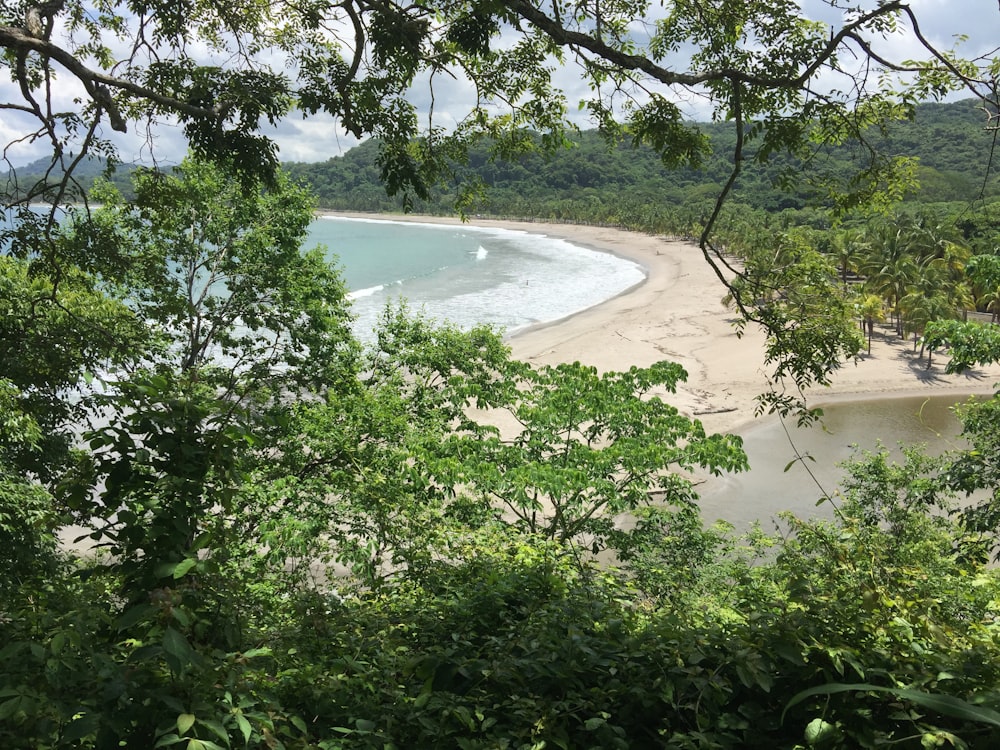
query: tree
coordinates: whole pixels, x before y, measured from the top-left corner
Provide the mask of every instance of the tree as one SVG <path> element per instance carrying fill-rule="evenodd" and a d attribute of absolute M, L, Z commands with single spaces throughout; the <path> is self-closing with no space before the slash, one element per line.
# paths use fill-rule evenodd
<path fill-rule="evenodd" d="M 72 428 L 84 415 L 79 397 L 84 381 L 108 369 L 126 365 L 145 349 L 148 337 L 141 323 L 125 305 L 105 294 L 96 271 L 72 264 L 55 265 L 54 254 L 72 259 L 80 248 L 75 236 L 61 226 L 52 235 L 48 250 L 32 250 L 11 231 L 6 238 L 12 253 L 0 255 L 0 359 L 3 363 L 0 379 L 17 396 L 2 401 L 5 422 L 31 419 L 38 431 L 34 440 L 8 443 L 6 435 L 0 434 L 0 454 L 16 468 L 49 481 L 66 463 Z M 25 240 L 34 235 L 30 227 L 21 227 L 19 232 Z"/>
<path fill-rule="evenodd" d="M 444 447 L 458 434 L 472 443 L 494 431 L 473 418 L 476 409 L 490 409 L 507 402 L 519 384 L 517 376 L 525 367 L 510 360 L 510 351 L 496 332 L 484 325 L 468 331 L 431 323 L 404 307 L 387 309 L 376 329 L 374 341 L 364 349 L 355 378 L 324 398 L 299 401 L 289 411 L 283 435 L 272 440 L 272 456 L 255 469 L 252 485 L 275 488 L 273 493 L 261 493 L 261 506 L 272 513 L 272 525 L 289 533 L 281 550 L 294 549 L 297 556 L 342 564 L 367 586 L 378 587 L 390 578 L 416 575 L 439 556 L 447 556 L 452 546 L 468 532 L 495 517 L 491 509 L 470 498 L 457 462 Z"/>
<path fill-rule="evenodd" d="M 10 358 L 10 373 L 52 372 L 64 379 L 52 397 L 76 405 L 74 463 L 59 477 L 60 462 L 49 464 L 51 476 L 30 473 L 16 464 L 23 447 L 34 448 L 41 432 L 34 414 L 48 415 L 18 396 L 28 387 L 6 380 L 0 393 L 0 523 L 6 572 L 3 601 L 5 654 L 20 665 L 2 670 L 4 738 L 12 746 L 64 744 L 80 740 L 96 746 L 169 744 L 182 738 L 193 746 L 213 747 L 215 741 L 274 744 L 274 736 L 300 738 L 304 731 L 247 679 L 268 649 L 257 649 L 269 627 L 261 611 L 281 609 L 280 600 L 302 589 L 299 572 L 286 570 L 284 557 L 307 546 L 289 547 L 271 557 L 261 553 L 282 539 L 274 531 L 281 488 L 252 486 L 254 468 L 273 460 L 268 444 L 285 433 L 296 400 L 321 399 L 356 381 L 358 359 L 343 282 L 322 251 L 300 250 L 313 212 L 310 197 L 278 176 L 270 189 L 248 190 L 213 166 L 191 161 L 172 173 L 137 173 L 133 200 L 126 200 L 109 186 L 101 189 L 102 206 L 65 217 L 53 235 L 61 239 L 22 259 L 4 257 L 6 278 L 34 291 L 23 308 L 38 310 L 68 340 L 46 343 L 44 326 L 26 327 L 30 349 Z M 53 547 L 52 530 L 72 522 L 92 530 L 90 541 L 109 552 L 68 567 L 69 556 Z M 103 370 L 88 393 L 65 393 L 97 354 L 105 354 Z M 134 347 L 114 358 L 106 355 L 100 338 L 81 326 L 105 321 L 112 342 Z M 90 428 L 76 416 L 87 409 L 98 418 Z M 48 655 L 56 658 L 40 679 Z M 9 740 L 8 723 L 19 736 Z"/>
<path fill-rule="evenodd" d="M 841 279 L 845 292 L 848 288 L 848 281 L 849 275 L 857 272 L 863 258 L 866 249 L 863 243 L 863 235 L 857 232 L 844 231 L 835 234 L 833 244 L 833 254 L 839 267 Z"/>
<path fill-rule="evenodd" d="M 914 352 L 919 339 L 921 343 L 921 357 L 925 343 L 923 335 L 927 325 L 932 321 L 946 319 L 955 319 L 961 316 L 953 298 L 949 295 L 947 282 L 938 268 L 931 265 L 923 268 L 921 275 L 908 286 L 906 293 L 900 300 L 900 309 L 905 319 L 904 332 L 914 334 Z M 928 367 L 932 364 L 928 355 Z"/>
<path fill-rule="evenodd" d="M 730 299 L 751 300 L 768 335 L 764 361 L 773 368 L 772 379 L 779 387 L 758 396 L 759 410 L 770 410 L 786 414 L 797 412 L 801 420 L 810 421 L 816 414 L 806 409 L 800 396 L 810 385 L 828 383 L 831 375 L 843 361 L 857 355 L 863 347 L 863 340 L 858 332 L 849 298 L 837 281 L 836 270 L 829 258 L 812 247 L 810 233 L 799 227 L 767 238 L 750 237 L 743 254 L 744 269 L 732 282 Z M 740 333 L 749 322 L 743 318 L 736 326 Z"/>
<path fill-rule="evenodd" d="M 951 463 L 945 475 L 948 486 L 954 491 L 962 493 L 971 500 L 960 511 L 963 522 L 970 531 L 977 536 L 982 547 L 997 554 L 998 533 L 1000 533 L 1000 469 L 998 445 L 1000 438 L 1000 398 L 996 397 L 979 401 L 971 399 L 955 410 L 962 424 L 962 435 L 971 444 L 971 449 L 966 451 L 953 451 L 950 455 Z"/>
<path fill-rule="evenodd" d="M 966 265 L 966 273 L 972 286 L 977 304 L 982 305 L 987 311 L 992 313 L 991 322 L 995 322 L 1000 316 L 1000 256 L 989 254 L 981 254 L 971 257 Z"/>
<path fill-rule="evenodd" d="M 884 302 L 880 296 L 872 294 L 868 294 L 862 297 L 858 306 L 858 313 L 862 320 L 862 325 L 867 335 L 867 350 L 870 355 L 871 352 L 871 345 L 875 323 L 884 320 Z"/>
<path fill-rule="evenodd" d="M 163 2 L 89 5 L 71 0 L 27 8 L 7 2 L 0 10 L 0 45 L 16 88 L 4 113 L 26 117 L 23 135 L 51 145 L 52 167 L 37 181 L 11 184 L 11 200 L 48 202 L 48 212 L 18 211 L 4 250 L 6 288 L 19 288 L 8 330 L 32 347 L 12 351 L 0 384 L 3 465 L 0 517 L 10 577 L 0 612 L 0 738 L 9 746 L 417 746 L 486 744 L 791 746 L 819 714 L 853 741 L 890 741 L 937 728 L 894 702 L 799 703 L 787 729 L 777 718 L 789 695 L 852 670 L 921 689 L 938 680 L 969 700 L 991 700 L 997 652 L 985 620 L 997 592 L 994 579 L 950 566 L 953 537 L 915 514 L 886 513 L 861 529 L 798 526 L 803 545 L 785 548 L 774 569 L 722 564 L 715 598 L 697 590 L 683 609 L 631 595 L 630 576 L 591 572 L 580 549 L 632 541 L 603 518 L 639 510 L 639 545 L 675 520 L 641 510 L 658 488 L 683 505 L 691 486 L 668 472 L 675 467 L 735 468 L 743 463 L 736 439 L 708 435 L 659 399 L 682 375 L 673 364 L 604 375 L 576 366 L 535 370 L 512 362 L 495 332 L 436 330 L 390 315 L 374 349 L 361 353 L 351 339 L 342 283 L 321 254 L 298 252 L 310 203 L 273 170 L 276 154 L 257 126 L 298 109 L 333 114 L 353 133 L 381 137 L 379 168 L 390 189 L 420 194 L 482 135 L 499 157 L 536 147 L 525 127 L 538 129 L 545 149 L 561 144 L 566 112 L 547 60 L 577 59 L 594 91 L 585 106 L 611 136 L 651 146 L 666 165 L 697 162 L 706 141 L 682 120 L 674 92 L 702 95 L 734 134 L 727 181 L 705 214 L 692 203 L 691 226 L 746 319 L 763 321 L 772 335 L 771 362 L 798 387 L 821 381 L 861 344 L 833 268 L 804 233 L 786 232 L 775 249 L 756 238 L 741 250 L 750 271 L 730 266 L 715 242 L 727 196 L 747 165 L 851 136 L 974 72 L 942 58 L 915 71 L 915 87 L 894 98 L 859 78 L 842 99 L 817 87 L 855 52 L 870 62 L 876 40 L 913 16 L 896 1 L 849 13 L 835 30 L 805 20 L 791 3 L 674 3 L 662 18 L 634 5 L 530 5 L 519 0 L 441 5 Z M 35 449 L 44 412 L 23 395 L 53 360 L 55 398 L 94 369 L 105 376 L 107 424 L 89 432 L 75 470 L 56 488 L 58 508 L 98 522 L 113 553 L 69 574 L 35 566 L 35 552 L 48 559 L 49 503 L 18 456 Z M 217 163 L 139 174 L 134 204 L 108 191 L 93 208 L 75 170 L 89 154 L 114 154 L 103 124 L 119 132 L 147 118 L 179 120 L 195 155 Z M 406 94 L 418 79 L 432 86 L 459 71 L 477 86 L 472 112 L 453 132 L 421 123 Z M 348 563 L 400 573 L 388 586 L 366 586 L 348 602 L 298 576 L 324 545 Z M 881 186 L 897 195 L 908 166 L 879 160 L 873 154 L 864 179 L 831 199 L 846 207 Z M 514 413 L 522 428 L 509 439 L 468 415 L 471 407 Z M 526 542 L 486 497 L 501 498 L 519 525 L 563 542 Z M 99 346 L 79 320 L 114 320 L 115 347 Z M 883 520 L 905 531 L 905 557 L 879 533 Z M 656 576 L 648 591 L 703 579 L 686 574 Z M 636 19 L 650 21 L 649 43 L 627 35 Z M 58 100 L 66 80 L 78 83 L 80 104 Z M 924 579 L 882 551 L 927 565 Z M 63 222 L 58 206 L 83 200 L 73 220 Z M 665 61 L 683 48 L 696 50 L 678 68 Z M 49 324 L 63 346 L 44 351 Z M 635 546 L 630 560 L 663 559 Z M 689 548 L 710 555 L 707 536 Z"/>
<path fill-rule="evenodd" d="M 107 424 L 88 435 L 94 455 L 84 456 L 74 481 L 63 482 L 71 507 L 85 524 L 99 518 L 119 566 L 133 566 L 132 594 L 153 589 L 165 565 L 176 565 L 215 548 L 237 511 L 237 494 L 245 473 L 261 456 L 251 448 L 279 426 L 292 398 L 318 398 L 354 375 L 357 359 L 344 285 L 320 250 L 300 251 L 311 217 L 311 198 L 277 177 L 274 188 L 249 194 L 213 166 L 188 160 L 172 173 L 140 172 L 135 177 L 135 198 L 127 201 L 109 185 L 98 192 L 103 204 L 94 214 L 74 220 L 71 231 L 121 259 L 122 274 L 101 279 L 151 329 L 153 344 L 137 357 L 133 369 L 108 374 L 105 392 L 94 396 Z"/>
<path fill-rule="evenodd" d="M 517 426 L 510 435 L 453 437 L 446 451 L 464 464 L 460 478 L 522 533 L 598 552 L 608 548 L 618 551 L 630 548 L 630 533 L 621 531 L 623 523 L 649 505 L 684 508 L 694 502 L 693 483 L 681 473 L 703 468 L 715 474 L 747 468 L 739 437 L 728 435 L 707 435 L 698 420 L 691 420 L 661 400 L 659 393 L 672 393 L 687 374 L 675 363 L 661 362 L 647 368 L 632 367 L 628 372 L 598 374 L 596 370 L 578 363 L 522 370 L 508 402 L 496 406 L 512 414 Z"/>
<path fill-rule="evenodd" d="M 888 222 L 877 224 L 876 237 L 869 243 L 869 255 L 862 268 L 866 278 L 866 287 L 882 295 L 888 304 L 895 321 L 897 333 L 901 338 L 904 334 L 903 313 L 901 307 L 901 302 L 908 289 L 917 279 L 920 273 L 919 260 L 913 244 L 915 237 L 913 232 L 894 223 Z"/>
<path fill-rule="evenodd" d="M 312 387 L 331 382 L 356 353 L 344 285 L 320 247 L 301 252 L 313 211 L 313 198 L 278 173 L 269 188 L 248 193 L 220 168 L 190 158 L 169 172 L 142 169 L 134 175 L 134 196 L 127 199 L 109 184 L 92 191 L 102 206 L 89 218 L 80 220 L 77 232 L 89 234 L 89 241 L 120 258 L 124 273 L 114 282 L 137 315 L 150 322 L 157 333 L 157 347 L 143 361 L 143 367 L 180 372 L 221 387 L 227 397 L 248 398 L 266 384 L 270 398 L 281 388 Z"/>

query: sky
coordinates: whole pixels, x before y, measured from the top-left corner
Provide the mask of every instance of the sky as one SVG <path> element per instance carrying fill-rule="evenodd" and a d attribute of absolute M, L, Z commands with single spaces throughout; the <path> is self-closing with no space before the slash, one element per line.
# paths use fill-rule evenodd
<path fill-rule="evenodd" d="M 949 48 L 953 47 L 958 35 L 968 35 L 968 39 L 960 48 L 965 57 L 995 56 L 994 51 L 1000 44 L 1000 11 L 997 0 L 910 0 L 925 36 L 938 47 Z M 317 117 L 307 119 L 293 113 L 274 127 L 264 127 L 263 132 L 274 139 L 279 148 L 279 157 L 284 161 L 321 161 L 337 155 L 356 145 L 356 139 L 345 133 L 329 118 Z M 471 101 L 471 87 L 465 82 L 439 79 L 434 88 L 435 125 L 452 126 L 467 110 Z M 160 123 L 151 134 L 156 157 L 168 163 L 180 160 L 187 149 L 180 127 Z M 146 130 L 135 132 L 133 127 L 133 132 L 123 137 L 109 130 L 103 133 L 119 146 L 123 160 L 148 163 L 151 157 Z M 575 70 L 567 69 L 556 72 L 556 81 L 566 91 L 570 113 L 575 112 L 577 103 L 588 95 Z M 887 40 L 882 49 L 898 60 L 922 55 L 912 38 L 900 35 Z M 48 153 L 47 143 L 25 142 L 7 152 L 13 164 L 25 163 Z M 816 20 L 836 22 L 838 12 L 816 0 L 802 0 L 805 13 Z M 9 111 L 0 113 L 0 136 L 5 144 L 22 135 L 15 117 Z M 706 120 L 709 112 L 702 108 L 698 98 L 681 103 L 685 116 L 695 120 Z M 411 100 L 420 111 L 426 112 L 430 99 L 429 89 L 422 87 L 414 91 Z M 575 123 L 581 127 L 592 126 L 581 113 Z M 67 100 L 80 93 L 69 88 L 62 92 Z M 10 90 L 10 83 L 0 87 Z"/>
<path fill-rule="evenodd" d="M 909 0 L 917 16 L 924 36 L 938 47 L 948 49 L 955 45 L 961 34 L 969 37 L 960 48 L 966 57 L 997 56 L 996 50 L 1000 45 L 1000 11 L 997 0 Z M 332 121 L 324 120 L 305 121 L 291 116 L 270 132 L 279 145 L 282 159 L 288 161 L 322 161 L 356 144 L 353 138 L 340 134 Z M 454 124 L 467 109 L 471 88 L 459 82 L 440 82 L 435 89 L 435 124 Z M 589 92 L 581 86 L 578 74 L 573 69 L 555 77 L 567 93 L 570 112 L 574 112 L 577 102 L 587 97 Z M 922 55 L 919 46 L 911 40 L 901 36 L 890 41 L 885 48 L 900 60 Z M 837 21 L 836 13 L 825 4 L 805 0 L 806 12 L 816 20 Z M 708 120 L 709 112 L 700 108 L 698 98 L 682 105 L 686 116 L 696 120 Z M 426 91 L 416 91 L 412 100 L 420 109 L 427 97 Z M 581 127 L 593 127 L 581 114 L 577 123 Z"/>

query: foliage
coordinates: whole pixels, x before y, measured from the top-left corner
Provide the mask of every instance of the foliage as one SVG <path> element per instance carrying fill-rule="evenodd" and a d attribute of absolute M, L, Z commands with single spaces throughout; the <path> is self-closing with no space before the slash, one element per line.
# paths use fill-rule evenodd
<path fill-rule="evenodd" d="M 947 348 L 951 357 L 945 369 L 949 372 L 962 372 L 976 365 L 989 364 L 1000 360 L 1000 332 L 994 325 L 986 325 L 975 322 L 965 322 L 953 320 L 940 320 L 928 324 L 923 337 L 930 350 Z"/>
<path fill-rule="evenodd" d="M 282 437 L 274 436 L 272 460 L 257 467 L 253 484 L 274 487 L 276 494 L 261 493 L 261 504 L 273 508 L 278 498 L 288 514 L 278 526 L 291 523 L 299 538 L 286 540 L 293 547 L 307 538 L 324 540 L 314 553 L 349 566 L 357 576 L 373 586 L 392 571 L 417 569 L 448 547 L 450 536 L 459 532 L 456 524 L 489 514 L 488 510 L 462 499 L 452 462 L 442 454 L 442 446 L 455 431 L 475 437 L 488 431 L 467 414 L 471 406 L 487 407 L 507 399 L 517 383 L 506 376 L 519 369 L 497 333 L 485 326 L 462 332 L 450 325 L 435 325 L 402 307 L 386 309 L 373 341 L 364 351 L 355 377 L 322 399 L 301 401 L 290 408 Z"/>
<path fill-rule="evenodd" d="M 516 424 L 511 435 L 477 436 L 471 441 L 460 435 L 448 442 L 446 450 L 467 466 L 459 479 L 509 516 L 514 526 L 529 535 L 587 546 L 595 553 L 608 547 L 619 550 L 627 547 L 629 534 L 617 530 L 623 516 L 653 502 L 682 507 L 694 502 L 693 483 L 677 472 L 703 468 L 716 474 L 747 468 L 739 437 L 728 435 L 706 435 L 699 421 L 687 418 L 661 400 L 653 391 L 672 393 L 687 374 L 675 363 L 661 362 L 647 368 L 631 367 L 627 372 L 598 374 L 596 369 L 578 364 L 526 369 L 517 381 L 512 402 L 498 405 L 509 412 Z"/>
<path fill-rule="evenodd" d="M 465 165 L 456 165 L 456 178 L 480 180 L 486 187 L 481 204 L 467 211 L 507 217 L 599 222 L 679 234 L 694 205 L 707 216 L 711 197 L 719 191 L 729 175 L 729 156 L 735 145 L 735 136 L 726 124 L 700 121 L 694 124 L 712 146 L 699 165 L 664 170 L 656 152 L 647 146 L 608 142 L 598 129 L 568 135 L 569 147 L 549 154 L 530 152 L 508 160 L 490 159 L 488 144 L 474 144 Z M 995 180 L 987 178 L 980 154 L 989 147 L 989 134 L 982 129 L 982 112 L 976 99 L 957 102 L 917 104 L 912 119 L 889 123 L 884 133 L 871 134 L 882 152 L 919 160 L 918 188 L 904 197 L 905 203 L 968 202 L 997 195 Z M 815 184 L 822 171 L 844 174 L 857 168 L 858 143 L 830 147 L 806 160 L 775 156 L 740 174 L 729 199 L 746 211 L 762 211 L 772 214 L 799 211 L 808 206 L 826 209 L 828 202 Z M 324 208 L 373 212 L 402 211 L 401 199 L 386 194 L 380 182 L 376 161 L 379 145 L 370 140 L 326 161 L 311 163 L 294 162 L 285 164 L 287 171 L 308 184 Z M 435 186 L 427 201 L 414 201 L 413 209 L 421 213 L 450 215 L 459 188 L 452 179 Z M 780 179 L 792 168 L 800 177 L 793 181 Z M 962 218 L 971 227 L 979 211 Z M 752 144 L 747 153 L 757 153 Z"/>
<path fill-rule="evenodd" d="M 812 746 L 820 733 L 828 736 L 832 747 L 873 747 L 889 741 L 916 747 L 925 738 L 949 738 L 954 745 L 987 746 L 996 738 L 977 723 L 989 710 L 954 708 L 996 704 L 996 574 L 956 555 L 950 541 L 962 533 L 944 516 L 928 513 L 927 496 L 910 495 L 905 480 L 937 465 L 914 451 L 903 466 L 891 465 L 884 452 L 862 458 L 856 465 L 836 524 L 789 520 L 795 533 L 776 543 L 777 557 L 743 553 L 717 537 L 702 548 L 713 561 L 694 579 L 684 563 L 663 565 L 659 573 L 663 599 L 650 590 L 640 597 L 627 574 L 585 566 L 561 544 L 489 529 L 452 548 L 454 554 L 391 586 L 340 601 L 330 598 L 312 604 L 323 607 L 320 628 L 297 668 L 284 673 L 283 700 L 315 709 L 315 733 L 339 735 L 329 746 L 513 747 L 530 746 L 683 747 Z M 857 684 L 843 694 L 829 685 Z"/>
<path fill-rule="evenodd" d="M 962 435 L 970 444 L 970 449 L 954 453 L 947 474 L 947 483 L 954 491 L 963 493 L 970 500 L 961 511 L 965 525 L 978 536 L 978 542 L 983 554 L 997 543 L 995 535 L 1000 525 L 1000 466 L 997 462 L 1000 455 L 997 444 L 1000 424 L 1000 399 L 996 395 L 992 399 L 980 400 L 971 399 L 955 410 L 963 426 Z"/>
<path fill-rule="evenodd" d="M 144 348 L 146 335 L 132 313 L 121 302 L 107 297 L 95 276 L 73 265 L 73 237 L 60 233 L 51 252 L 27 257 L 0 254 L 0 359 L 5 364 L 2 375 L 5 428 L 0 433 L 0 455 L 16 467 L 49 478 L 65 463 L 69 444 L 68 426 L 82 414 L 68 394 L 78 392 L 83 381 L 108 367 L 125 364 Z M 17 439 L 17 424 L 27 419 L 33 423 L 31 440 Z"/>
<path fill-rule="evenodd" d="M 75 229 L 122 259 L 124 274 L 111 280 L 138 316 L 152 323 L 159 347 L 142 363 L 146 367 L 194 371 L 228 391 L 238 382 L 246 392 L 234 394 L 242 400 L 266 383 L 273 398 L 274 389 L 302 387 L 328 381 L 341 359 L 354 356 L 342 281 L 329 266 L 321 250 L 300 253 L 312 215 L 312 198 L 281 175 L 271 189 L 248 192 L 218 168 L 189 159 L 170 172 L 140 171 L 134 175 L 134 197 L 127 200 L 108 184 L 95 193 L 103 205 L 90 217 Z M 286 383 L 280 372 L 300 379 Z"/>
<path fill-rule="evenodd" d="M 847 359 L 856 356 L 864 345 L 854 321 L 854 311 L 846 294 L 836 280 L 836 273 L 829 259 L 815 249 L 805 230 L 787 232 L 766 245 L 755 238 L 748 239 L 742 253 L 744 270 L 732 283 L 730 300 L 761 323 L 768 336 L 765 354 L 765 362 L 773 367 L 773 379 L 780 387 L 759 397 L 760 408 L 786 414 L 796 407 L 797 395 L 813 384 L 821 385 L 829 382 L 833 372 Z M 737 324 L 738 333 L 745 330 L 747 318 Z M 809 419 L 808 413 L 802 413 L 802 419 Z"/>
<path fill-rule="evenodd" d="M 965 90 L 983 100 L 991 113 L 993 73 L 987 61 L 966 61 L 929 43 L 913 10 L 903 2 L 870 2 L 842 15 L 832 27 L 807 17 L 795 3 L 766 0 L 707 8 L 700 3 L 591 5 L 502 0 L 483 7 L 465 2 L 400 6 L 242 1 L 225 8 L 194 0 L 181 13 L 159 0 L 136 5 L 108 2 L 95 17 L 81 0 L 40 5 L 27 15 L 17 3 L 0 7 L 0 46 L 14 85 L 4 108 L 18 115 L 11 143 L 46 141 L 52 156 L 43 172 L 22 185 L 15 172 L 6 192 L 8 204 L 48 200 L 50 225 L 62 204 L 83 198 L 87 188 L 73 174 L 95 156 L 117 163 L 117 149 L 102 127 L 121 133 L 146 123 L 154 157 L 154 124 L 164 119 L 179 122 L 192 154 L 221 166 L 250 190 L 277 180 L 276 146 L 260 129 L 276 125 L 293 111 L 334 120 L 357 140 L 373 136 L 377 153 L 371 161 L 381 182 L 409 208 L 443 178 L 458 175 L 453 204 L 465 212 L 487 181 L 462 171 L 474 144 L 485 144 L 485 161 L 508 160 L 537 150 L 547 154 L 564 146 L 575 124 L 569 116 L 570 94 L 559 86 L 556 69 L 575 64 L 584 92 L 577 103 L 609 141 L 647 149 L 659 168 L 698 167 L 710 157 L 709 137 L 687 120 L 680 102 L 698 99 L 720 132 L 712 179 L 685 224 L 724 285 L 731 284 L 716 232 L 735 190 L 808 181 L 808 193 L 841 215 L 864 206 L 887 207 L 914 186 L 914 159 L 884 145 L 887 124 L 913 118 L 917 103 Z M 433 118 L 437 84 L 451 77 L 470 94 L 446 128 Z M 736 299 L 739 314 L 777 339 L 796 330 Z M 899 60 L 875 50 L 896 33 L 907 33 L 925 59 Z M 851 143 L 856 158 L 804 173 L 802 164 L 817 165 L 828 148 Z M 82 87 L 82 96 L 63 107 L 52 82 L 58 73 Z M 793 377 L 823 380 L 826 361 L 799 366 Z M 657 212 L 637 207 L 664 197 L 644 195 L 626 210 L 644 219 L 658 219 Z M 769 191 L 769 205 L 801 205 Z M 424 90 L 431 105 L 425 114 L 414 103 Z M 857 57 L 858 69 L 842 62 Z"/>
<path fill-rule="evenodd" d="M 309 204 L 294 187 L 232 193 L 214 169 L 192 162 L 171 176 L 139 175 L 134 205 L 115 197 L 71 227 L 74 242 L 100 238 L 110 257 L 93 282 L 135 320 L 149 321 L 149 345 L 108 376 L 91 401 L 103 413 L 52 496 L 8 459 L 40 438 L 12 383 L 2 391 L 5 482 L 0 483 L 0 533 L 10 545 L 0 610 L 0 740 L 12 747 L 107 746 L 260 747 L 629 747 L 868 746 L 936 741 L 990 745 L 995 729 L 977 722 L 1000 696 L 996 615 L 1000 584 L 981 552 L 992 531 L 971 515 L 950 515 L 952 492 L 995 485 L 992 412 L 968 412 L 974 450 L 934 460 L 912 450 L 898 467 L 882 452 L 857 460 L 842 489 L 835 522 L 788 520 L 781 538 L 703 528 L 687 470 L 737 470 L 746 464 L 738 437 L 711 434 L 665 402 L 686 373 L 672 362 L 604 374 L 578 364 L 541 367 L 515 362 L 496 331 L 438 326 L 400 307 L 387 309 L 373 341 L 364 348 L 351 337 L 343 285 L 317 253 L 297 249 Z M 753 236 L 739 249 L 760 274 L 752 293 L 793 322 L 822 294 L 844 294 L 834 266 L 815 249 L 815 234 L 788 232 L 776 254 L 764 255 Z M 92 527 L 96 553 L 77 561 L 53 546 L 53 531 L 71 519 Z M 784 278 L 792 293 L 768 284 Z"/>

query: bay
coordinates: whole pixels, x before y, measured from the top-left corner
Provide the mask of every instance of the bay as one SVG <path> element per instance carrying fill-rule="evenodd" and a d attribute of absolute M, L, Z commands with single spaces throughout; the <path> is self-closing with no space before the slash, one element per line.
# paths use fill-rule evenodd
<path fill-rule="evenodd" d="M 498 228 L 323 216 L 312 222 L 308 246 L 323 244 L 340 267 L 352 299 L 358 337 L 367 341 L 387 303 L 406 300 L 412 310 L 465 329 L 481 323 L 499 327 L 509 334 L 533 324 L 561 319 L 604 301 L 644 281 L 644 268 L 631 261 L 536 232 Z"/>
<path fill-rule="evenodd" d="M 310 242 L 324 244 L 341 266 L 358 318 L 356 329 L 363 340 L 368 337 L 387 302 L 406 298 L 413 309 L 466 328 L 483 322 L 501 327 L 510 333 L 537 322 L 557 320 L 608 299 L 643 281 L 643 268 L 627 260 L 528 231 L 323 216 L 312 223 Z M 766 525 L 782 511 L 790 511 L 802 517 L 831 517 L 834 504 L 821 499 L 827 494 L 835 495 L 844 471 L 841 465 L 860 449 L 873 450 L 884 444 L 897 459 L 901 454 L 897 444 L 926 444 L 932 453 L 958 446 L 960 426 L 951 409 L 962 395 L 922 397 L 883 397 L 827 404 L 822 427 L 788 428 L 775 418 L 762 419 L 740 430 L 751 465 L 750 473 L 707 478 L 698 488 L 703 517 L 709 522 L 722 518 L 742 530 L 757 520 Z"/>

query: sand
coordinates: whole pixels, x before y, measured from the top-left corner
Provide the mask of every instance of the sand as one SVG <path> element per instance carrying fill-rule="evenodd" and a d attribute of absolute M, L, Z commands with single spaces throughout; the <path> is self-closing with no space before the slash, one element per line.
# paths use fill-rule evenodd
<path fill-rule="evenodd" d="M 547 223 L 522 223 L 476 219 L 470 224 L 518 229 L 569 240 L 577 244 L 630 259 L 646 268 L 647 281 L 604 303 L 564 319 L 524 330 L 508 338 L 514 357 L 540 365 L 579 361 L 604 371 L 649 365 L 664 358 L 682 364 L 689 377 L 667 400 L 689 416 L 700 418 L 709 432 L 735 431 L 755 421 L 755 397 L 767 389 L 767 370 L 764 364 L 764 337 L 757 327 L 749 327 L 741 339 L 734 329 L 735 314 L 721 303 L 725 290 L 695 244 L 611 228 Z M 930 368 L 912 352 L 912 342 L 901 341 L 890 329 L 877 327 L 870 354 L 843 365 L 833 376 L 831 386 L 814 388 L 808 395 L 810 405 L 863 398 L 953 393 L 958 401 L 968 394 L 992 394 L 1000 380 L 1000 365 L 979 368 L 960 375 L 945 375 L 946 356 L 937 355 Z M 454 223 L 458 220 L 423 217 L 406 217 L 414 220 Z"/>

